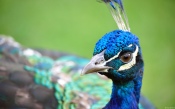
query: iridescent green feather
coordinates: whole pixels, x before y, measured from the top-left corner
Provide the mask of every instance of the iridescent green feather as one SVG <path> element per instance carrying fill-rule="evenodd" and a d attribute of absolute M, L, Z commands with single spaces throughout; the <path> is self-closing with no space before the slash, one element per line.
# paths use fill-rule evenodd
<path fill-rule="evenodd" d="M 24 68 L 32 73 L 34 73 L 35 77 L 35 82 L 42 85 L 55 90 L 55 96 L 58 101 L 58 109 L 62 109 L 62 108 L 66 109 L 70 108 L 75 109 L 77 108 L 79 104 L 75 104 L 79 102 L 74 102 L 74 99 L 82 93 L 92 97 L 93 97 L 94 101 L 86 106 L 90 105 L 91 109 L 98 109 L 102 108 L 109 99 L 110 97 L 111 89 L 111 83 L 108 79 L 104 79 L 97 74 L 91 74 L 82 76 L 80 73 L 81 69 L 88 61 L 87 59 L 82 58 L 74 56 L 67 56 L 61 57 L 56 60 L 55 61 L 47 57 L 41 56 L 29 56 L 31 57 L 26 57 L 33 63 L 34 63 L 33 67 L 25 66 Z M 57 76 L 60 79 L 59 76 L 61 73 L 65 74 L 67 78 L 71 78 L 71 81 L 66 82 L 63 87 L 60 83 L 51 79 Z M 42 63 L 43 65 L 47 64 L 51 66 L 53 66 L 48 70 L 36 68 L 38 63 Z M 55 63 L 60 63 L 59 68 L 58 76 L 56 75 L 52 71 L 53 68 Z"/>

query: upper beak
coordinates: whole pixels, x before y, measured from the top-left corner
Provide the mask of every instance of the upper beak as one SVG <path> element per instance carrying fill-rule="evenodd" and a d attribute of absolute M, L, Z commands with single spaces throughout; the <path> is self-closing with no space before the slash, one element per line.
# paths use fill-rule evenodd
<path fill-rule="evenodd" d="M 101 53 L 94 56 L 92 58 L 88 64 L 84 67 L 81 73 L 82 74 L 86 74 L 98 72 L 108 72 L 106 71 L 112 67 L 106 66 L 105 67 L 106 63 L 106 62 L 104 58 L 104 52 L 106 51 L 102 51 Z"/>

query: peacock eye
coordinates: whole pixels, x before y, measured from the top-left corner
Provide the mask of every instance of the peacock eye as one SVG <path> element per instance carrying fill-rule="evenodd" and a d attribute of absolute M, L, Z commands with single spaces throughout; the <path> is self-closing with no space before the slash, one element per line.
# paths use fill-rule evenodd
<path fill-rule="evenodd" d="M 127 63 L 131 61 L 132 59 L 132 53 L 131 52 L 127 52 L 125 53 L 120 56 L 120 60 L 125 63 Z"/>

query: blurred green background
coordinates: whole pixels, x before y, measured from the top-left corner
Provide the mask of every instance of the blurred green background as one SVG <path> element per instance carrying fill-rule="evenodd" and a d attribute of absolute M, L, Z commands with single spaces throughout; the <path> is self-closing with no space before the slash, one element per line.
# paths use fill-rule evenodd
<path fill-rule="evenodd" d="M 115 29 L 118 29 L 109 11 L 105 5 L 94 0 L 0 0 L 0 34 L 3 34 L 12 36 L 19 42 L 23 45 L 27 47 L 43 48 L 47 49 L 63 51 L 76 54 L 84 57 L 91 58 L 94 46 L 97 40 L 106 33 Z M 145 69 L 143 82 L 142 93 L 146 96 L 155 104 L 157 108 L 163 109 L 166 107 L 175 107 L 175 57 L 174 59 L 175 51 L 175 43 L 173 43 L 175 38 L 175 0 L 124 0 L 124 4 L 127 15 L 130 23 L 131 31 L 138 36 L 139 36 L 145 62 Z"/>

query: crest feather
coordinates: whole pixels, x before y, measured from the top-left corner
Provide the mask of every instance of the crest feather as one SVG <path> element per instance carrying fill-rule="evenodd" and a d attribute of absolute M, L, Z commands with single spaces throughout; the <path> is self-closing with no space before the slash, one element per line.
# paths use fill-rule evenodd
<path fill-rule="evenodd" d="M 123 5 L 122 0 L 102 0 L 104 3 L 105 1 L 105 3 L 108 7 L 114 19 L 117 24 L 119 29 L 126 31 L 130 31 L 130 29 L 127 16 L 126 16 Z"/>

